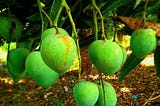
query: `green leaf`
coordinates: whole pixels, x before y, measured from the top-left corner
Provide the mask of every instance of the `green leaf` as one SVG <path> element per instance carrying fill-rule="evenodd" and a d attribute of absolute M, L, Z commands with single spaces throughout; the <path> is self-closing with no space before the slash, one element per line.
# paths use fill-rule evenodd
<path fill-rule="evenodd" d="M 26 17 L 26 19 L 32 22 L 39 21 L 41 21 L 41 18 L 39 13 L 40 12 L 36 13 L 30 16 Z"/>
<path fill-rule="evenodd" d="M 133 70 L 145 57 L 142 58 L 136 57 L 132 52 L 129 57 L 128 57 L 121 70 L 119 71 L 121 71 L 118 81 L 121 82 L 127 74 Z"/>
<path fill-rule="evenodd" d="M 52 20 L 52 22 L 53 22 L 61 6 L 62 0 L 54 0 L 52 5 L 50 9 L 50 13 L 49 16 Z"/>
<path fill-rule="evenodd" d="M 158 45 L 156 49 L 154 52 L 154 63 L 156 71 L 156 74 L 159 78 L 160 76 L 160 47 Z"/>
<path fill-rule="evenodd" d="M 101 9 L 102 14 L 104 15 L 108 15 L 108 13 L 114 9 L 124 5 L 130 2 L 130 0 L 108 0 L 108 4 L 107 2 L 106 5 L 104 5 Z"/>
<path fill-rule="evenodd" d="M 159 11 L 157 10 L 160 9 L 160 0 L 159 0 L 156 2 L 154 1 L 152 6 L 147 7 L 146 14 L 147 15 L 151 14 L 151 13 Z M 144 12 L 145 11 L 141 11 L 137 13 L 136 14 L 137 17 L 142 17 L 142 16 Z M 148 2 L 151 4 L 153 2 Z"/>

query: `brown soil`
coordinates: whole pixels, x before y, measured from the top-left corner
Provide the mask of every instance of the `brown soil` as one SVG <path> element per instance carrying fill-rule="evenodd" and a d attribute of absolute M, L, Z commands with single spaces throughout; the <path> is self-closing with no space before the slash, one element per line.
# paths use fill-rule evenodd
<path fill-rule="evenodd" d="M 38 85 L 28 76 L 18 83 L 13 83 L 11 79 L 8 76 L 6 67 L 1 65 L 0 70 L 4 70 L 0 72 L 0 106 L 76 106 L 75 102 L 73 98 L 73 87 L 77 81 L 78 79 L 78 71 L 73 71 L 69 72 L 64 75 L 52 86 L 46 89 L 43 88 Z M 126 77 L 125 78 L 122 83 L 118 83 L 117 79 L 120 73 L 116 73 L 113 77 L 105 76 L 103 74 L 103 79 L 108 82 L 112 84 L 116 91 L 118 100 L 117 102 L 117 106 L 160 106 L 160 78 L 156 77 L 154 66 L 146 66 L 141 64 L 138 66 Z M 87 58 L 84 59 L 82 59 L 84 64 L 83 63 L 83 68 L 82 79 L 87 79 L 91 81 L 98 79 L 98 74 L 96 70 L 89 71 L 90 67 L 86 67 L 91 65 L 90 64 L 87 59 Z M 82 55 L 86 54 L 85 51 Z"/>

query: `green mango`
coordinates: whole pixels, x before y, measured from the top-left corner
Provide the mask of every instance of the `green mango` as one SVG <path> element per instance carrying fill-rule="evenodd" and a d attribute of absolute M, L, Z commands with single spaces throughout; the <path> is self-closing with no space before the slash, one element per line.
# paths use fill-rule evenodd
<path fill-rule="evenodd" d="M 26 75 L 25 64 L 26 59 L 29 53 L 29 50 L 25 48 L 18 48 L 11 50 L 8 55 L 7 60 L 8 67 L 9 73 L 9 74 L 14 81 L 15 79 L 15 82 L 19 81 L 21 79 Z"/>
<path fill-rule="evenodd" d="M 15 82 L 17 82 L 24 78 L 26 76 L 27 72 L 25 69 L 24 72 L 18 75 L 15 75 L 9 71 L 8 74 L 11 79 Z"/>
<path fill-rule="evenodd" d="M 98 70 L 99 71 L 105 74 L 106 75 L 112 75 L 119 70 L 122 64 L 123 56 L 123 54 L 120 46 L 116 43 L 109 40 L 98 40 L 94 41 L 89 47 L 88 50 L 88 55 L 90 60 Z"/>
<path fill-rule="evenodd" d="M 56 34 L 56 29 L 54 28 L 48 28 L 50 29 L 46 29 L 46 30 L 42 32 L 41 36 L 41 40 L 42 40 L 46 37 L 50 35 Z M 58 28 L 59 33 L 62 34 L 69 35 L 67 31 L 62 28 Z"/>
<path fill-rule="evenodd" d="M 61 74 L 65 73 L 70 67 L 73 63 L 76 57 L 77 53 L 77 48 L 75 42 L 70 36 L 62 34 L 58 34 L 54 35 L 51 35 L 47 36 L 44 40 L 43 38 L 40 48 L 40 50 L 42 58 L 47 65 L 54 70 Z"/>
<path fill-rule="evenodd" d="M 155 48 L 156 50 L 157 44 L 156 32 L 152 29 L 141 29 L 133 31 L 132 36 L 131 34 L 130 46 L 132 50 L 134 55 L 141 58 L 142 56 L 142 58 L 145 57 L 153 51 L 154 51 Z"/>
<path fill-rule="evenodd" d="M 21 23 L 20 20 L 15 17 L 12 17 L 0 16 L 0 36 L 2 36 L 5 40 L 9 41 L 13 41 L 13 42 L 20 39 L 21 35 L 22 35 L 24 28 L 23 23 L 22 25 L 22 21 Z"/>
<path fill-rule="evenodd" d="M 31 78 L 41 86 L 45 88 L 46 88 L 54 84 L 58 79 L 60 75 L 56 72 L 47 66 L 44 62 L 41 57 L 41 55 L 39 51 L 33 51 L 35 52 L 31 52 L 28 56 L 26 60 L 25 67 L 26 65 L 26 69 L 29 75 L 30 77 L 31 75 Z"/>
<path fill-rule="evenodd" d="M 78 106 L 94 106 L 98 99 L 99 93 L 98 87 L 97 84 L 93 83 L 94 82 L 87 81 L 83 80 L 85 81 L 81 81 L 77 83 L 76 84 L 73 89 L 73 92 L 74 98 Z"/>
<path fill-rule="evenodd" d="M 99 92 L 99 96 L 97 101 L 95 105 L 96 106 L 116 106 L 117 100 L 116 92 L 115 91 L 112 85 L 109 83 L 105 81 L 103 81 L 105 94 L 105 101 L 106 105 L 104 105 L 104 94 L 102 85 L 98 85 Z M 94 82 L 97 84 L 100 82 L 97 80 Z"/>
<path fill-rule="evenodd" d="M 125 48 L 121 47 L 122 52 L 123 56 L 122 65 L 122 67 L 125 62 L 127 58 L 127 54 Z"/>

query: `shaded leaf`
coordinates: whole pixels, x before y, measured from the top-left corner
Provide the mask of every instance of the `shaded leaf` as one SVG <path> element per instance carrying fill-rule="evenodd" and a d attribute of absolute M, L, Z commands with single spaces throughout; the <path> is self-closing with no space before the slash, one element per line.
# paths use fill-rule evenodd
<path fill-rule="evenodd" d="M 39 21 L 41 21 L 41 18 L 39 13 L 36 13 L 30 16 L 26 17 L 26 19 L 32 22 Z"/>
<path fill-rule="evenodd" d="M 157 2 L 153 1 L 153 5 L 148 7 L 147 6 L 146 15 L 148 15 L 159 10 L 157 9 L 160 9 L 160 0 L 157 0 Z M 140 11 L 142 12 L 136 13 L 136 17 L 137 16 L 143 17 L 142 16 L 144 12 L 145 11 Z M 149 3 L 151 3 L 150 1 Z"/>
<path fill-rule="evenodd" d="M 156 74 L 159 78 L 160 76 L 160 47 L 158 45 L 156 49 L 154 52 L 154 63 L 156 71 Z"/>
<path fill-rule="evenodd" d="M 62 0 L 54 0 L 50 10 L 50 14 L 49 15 L 52 20 L 53 22 L 61 6 Z"/>
<path fill-rule="evenodd" d="M 119 82 L 121 82 L 127 74 L 133 70 L 145 57 L 141 58 L 137 57 L 132 53 L 130 55 L 126 60 L 126 61 L 123 66 L 121 70 L 119 71 L 121 71 L 120 75 L 118 79 Z"/>
<path fill-rule="evenodd" d="M 126 4 L 130 2 L 130 0 L 108 0 L 108 4 L 107 2 L 106 5 L 105 5 L 101 8 L 102 14 L 106 15 L 107 14 L 112 10 Z"/>

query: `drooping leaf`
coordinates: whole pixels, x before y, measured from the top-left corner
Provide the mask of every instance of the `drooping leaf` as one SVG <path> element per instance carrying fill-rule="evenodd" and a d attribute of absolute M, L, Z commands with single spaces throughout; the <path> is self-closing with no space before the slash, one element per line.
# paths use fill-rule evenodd
<path fill-rule="evenodd" d="M 41 21 L 41 18 L 39 13 L 36 13 L 30 16 L 26 17 L 26 19 L 32 22 L 39 21 Z"/>
<path fill-rule="evenodd" d="M 52 6 L 51 5 L 49 16 L 52 20 L 53 22 L 61 6 L 62 0 L 54 0 Z"/>
<path fill-rule="evenodd" d="M 156 71 L 156 74 L 159 78 L 160 76 L 160 46 L 157 46 L 156 50 L 154 52 L 154 63 Z"/>
<path fill-rule="evenodd" d="M 136 57 L 132 52 L 129 57 L 128 57 L 121 70 L 119 71 L 121 72 L 119 77 L 118 80 L 120 82 L 123 80 L 126 75 L 128 75 L 128 73 L 132 71 L 144 58 L 145 57 L 142 58 Z"/>

